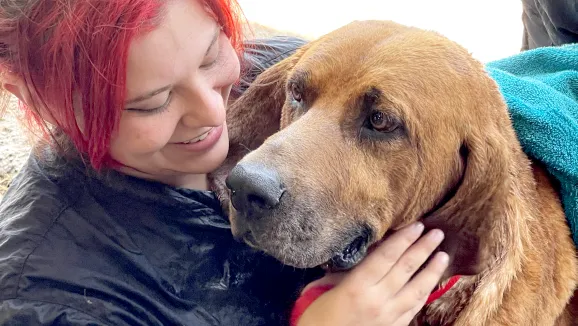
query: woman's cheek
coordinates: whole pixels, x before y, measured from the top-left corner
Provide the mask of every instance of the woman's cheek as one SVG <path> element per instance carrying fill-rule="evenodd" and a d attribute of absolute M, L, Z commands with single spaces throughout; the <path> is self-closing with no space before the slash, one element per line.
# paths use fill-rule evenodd
<path fill-rule="evenodd" d="M 177 124 L 171 121 L 175 119 L 162 119 L 152 116 L 144 117 L 131 117 L 127 119 L 121 119 L 118 135 L 113 141 L 113 147 L 127 152 L 131 152 L 134 155 L 139 155 L 156 152 L 164 148 L 170 141 Z"/>

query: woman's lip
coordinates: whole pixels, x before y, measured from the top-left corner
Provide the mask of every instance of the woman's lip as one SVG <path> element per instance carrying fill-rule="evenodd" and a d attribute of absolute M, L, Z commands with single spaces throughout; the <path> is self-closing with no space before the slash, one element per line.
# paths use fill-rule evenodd
<path fill-rule="evenodd" d="M 215 128 L 213 127 L 212 127 L 203 133 L 195 137 L 188 140 L 181 142 L 177 142 L 173 144 L 187 144 L 192 141 L 201 137 L 208 133 Z"/>
<path fill-rule="evenodd" d="M 189 151 L 197 152 L 198 151 L 204 151 L 213 147 L 219 140 L 223 131 L 223 125 L 211 128 L 207 133 L 209 134 L 202 140 L 197 142 L 187 143 L 173 143 L 180 148 Z"/>

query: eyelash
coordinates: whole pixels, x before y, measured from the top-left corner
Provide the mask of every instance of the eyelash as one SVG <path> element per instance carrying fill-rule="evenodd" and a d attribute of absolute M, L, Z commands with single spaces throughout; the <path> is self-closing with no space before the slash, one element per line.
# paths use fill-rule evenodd
<path fill-rule="evenodd" d="M 135 111 L 147 114 L 156 114 L 161 113 L 167 109 L 171 102 L 172 98 L 172 92 L 169 92 L 167 99 L 164 104 L 159 107 L 151 109 L 139 109 L 131 108 L 125 109 L 128 111 Z"/>
<path fill-rule="evenodd" d="M 215 60 L 207 64 L 201 66 L 202 69 L 206 69 L 207 70 L 215 66 L 220 60 L 222 55 L 221 46 L 219 41 L 216 42 L 218 42 L 217 45 L 218 49 L 216 50 L 218 51 Z"/>

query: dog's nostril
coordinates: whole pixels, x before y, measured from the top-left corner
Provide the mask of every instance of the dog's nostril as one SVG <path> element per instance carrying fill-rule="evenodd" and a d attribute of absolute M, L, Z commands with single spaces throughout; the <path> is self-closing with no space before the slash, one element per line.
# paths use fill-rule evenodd
<path fill-rule="evenodd" d="M 258 207 L 263 208 L 272 208 L 276 206 L 279 202 L 278 198 L 272 197 L 262 197 L 255 195 L 250 194 L 247 199 L 249 203 Z"/>
<path fill-rule="evenodd" d="M 262 215 L 264 210 L 269 210 L 274 208 L 279 205 L 281 198 L 285 191 L 285 189 L 277 172 L 273 170 L 257 164 L 239 163 L 231 172 L 226 180 L 226 185 L 231 191 L 231 202 L 237 211 L 243 211 L 249 215 L 256 217 Z"/>

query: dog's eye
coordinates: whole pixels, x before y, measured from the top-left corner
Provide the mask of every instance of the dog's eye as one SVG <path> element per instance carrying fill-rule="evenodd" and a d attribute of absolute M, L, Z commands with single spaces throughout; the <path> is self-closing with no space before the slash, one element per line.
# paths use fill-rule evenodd
<path fill-rule="evenodd" d="M 294 83 L 293 82 L 290 86 L 291 98 L 292 96 L 293 100 L 299 103 L 302 101 L 302 95 L 298 86 Z"/>
<path fill-rule="evenodd" d="M 369 122 L 372 128 L 377 131 L 381 132 L 388 133 L 395 131 L 399 127 L 399 123 L 395 120 L 380 111 L 373 111 L 369 117 Z"/>

